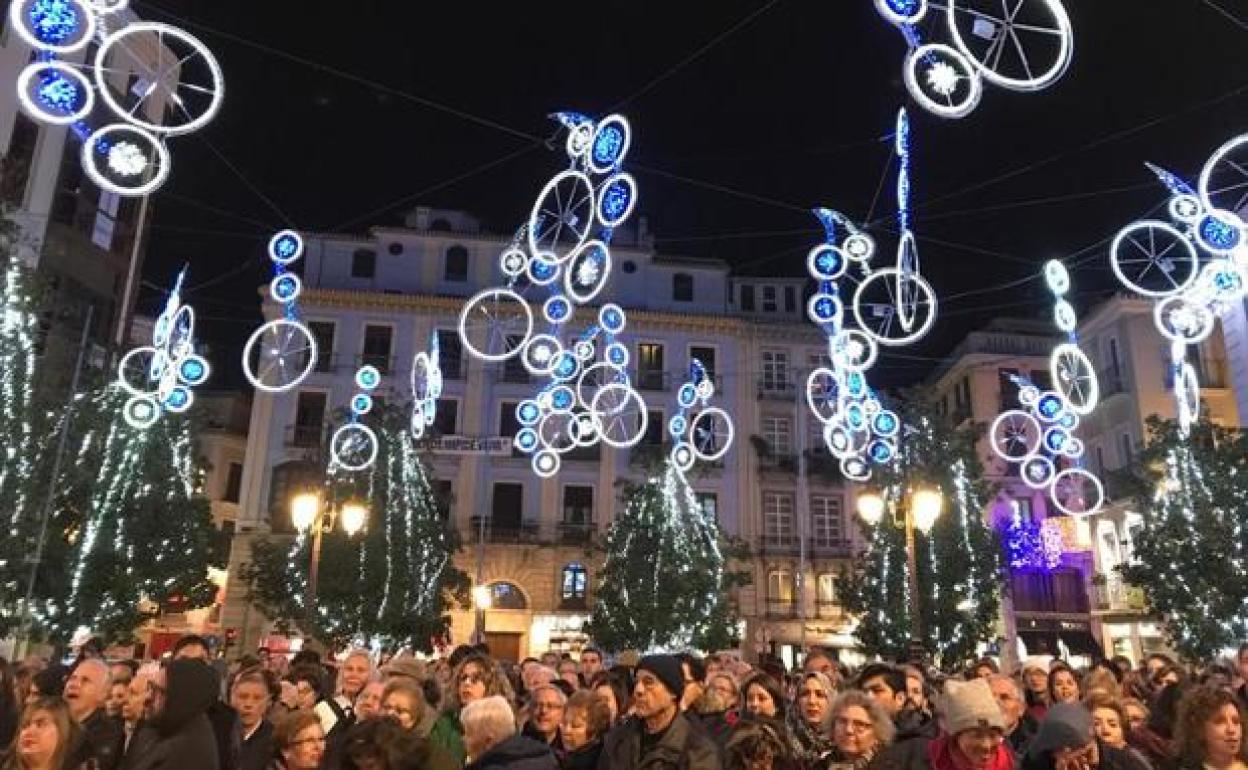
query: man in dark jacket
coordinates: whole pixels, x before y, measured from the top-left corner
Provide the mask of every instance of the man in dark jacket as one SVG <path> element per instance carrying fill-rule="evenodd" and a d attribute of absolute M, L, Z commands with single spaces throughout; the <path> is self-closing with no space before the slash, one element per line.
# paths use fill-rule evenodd
<path fill-rule="evenodd" d="M 87 752 L 101 770 L 114 770 L 121 760 L 125 738 L 124 726 L 120 718 L 107 716 L 104 707 L 105 699 L 110 689 L 111 681 L 109 667 L 102 659 L 88 657 L 82 659 L 74 668 L 65 684 L 64 695 L 72 716 L 82 726 Z"/>
<path fill-rule="evenodd" d="M 1077 766 L 1093 770 L 1145 770 L 1145 766 L 1128 752 L 1110 747 L 1095 737 L 1091 715 L 1082 704 L 1063 703 L 1050 707 L 1022 763 L 1023 770 L 1055 770 L 1059 765 L 1065 767 Z"/>
<path fill-rule="evenodd" d="M 1006 742 L 1016 758 L 1022 758 L 1027 752 L 1028 747 L 1038 728 L 1038 723 L 1027 711 L 1025 697 L 1019 684 L 1012 678 L 1004 674 L 997 673 L 987 677 L 989 684 L 1005 718 L 1005 734 Z"/>
<path fill-rule="evenodd" d="M 473 702 L 464 708 L 461 717 L 469 762 L 464 770 L 558 770 L 558 764 L 550 747 L 538 741 L 516 734 L 515 716 L 506 700 L 500 696 L 491 696 Z"/>
<path fill-rule="evenodd" d="M 221 699 L 220 692 L 207 711 L 207 716 L 212 725 L 217 744 L 219 770 L 238 770 L 242 739 L 241 725 L 236 711 Z M 173 648 L 173 659 L 191 659 L 203 662 L 211 667 L 211 659 L 207 643 L 204 638 L 197 635 L 189 635 L 181 637 Z"/>
<path fill-rule="evenodd" d="M 218 770 L 217 740 L 206 712 L 218 696 L 219 686 L 216 673 L 201 660 L 175 659 L 166 668 L 153 676 L 150 719 L 131 743 L 132 751 L 127 753 L 122 770 Z"/>
<path fill-rule="evenodd" d="M 622 723 L 607 735 L 599 763 L 599 770 L 721 770 L 721 759 L 716 745 L 694 722 L 680 711 L 680 703 L 684 691 L 685 679 L 680 661 L 671 655 L 650 655 L 641 659 L 637 666 L 634 690 L 633 709 L 635 716 Z"/>
<path fill-rule="evenodd" d="M 907 680 L 904 670 L 884 663 L 873 663 L 864 667 L 858 678 L 858 688 L 873 698 L 892 719 L 897 729 L 893 742 L 898 743 L 919 738 L 929 740 L 935 738 L 939 732 L 937 723 L 932 717 L 912 703 L 908 695 Z"/>

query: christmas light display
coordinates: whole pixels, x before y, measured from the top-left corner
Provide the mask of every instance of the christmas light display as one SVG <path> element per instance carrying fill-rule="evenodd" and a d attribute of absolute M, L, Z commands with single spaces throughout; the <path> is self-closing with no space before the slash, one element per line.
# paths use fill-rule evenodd
<path fill-rule="evenodd" d="M 727 412 L 721 408 L 708 406 L 715 391 L 714 383 L 701 361 L 695 359 L 690 362 L 690 378 L 677 389 L 677 412 L 668 420 L 668 431 L 674 441 L 669 460 L 682 473 L 690 469 L 698 459 L 712 463 L 722 458 L 730 448 L 734 435 L 733 423 Z"/>
<path fill-rule="evenodd" d="M 1017 571 L 1028 570 L 1053 571 L 1061 565 L 1061 558 L 1064 550 L 1061 532 L 1053 522 L 1047 519 L 1041 522 L 1023 520 L 1016 501 L 1011 518 L 1005 527 L 1003 539 L 1007 556 L 1007 562 L 1011 569 Z"/>
<path fill-rule="evenodd" d="M 469 299 L 460 313 L 458 330 L 465 349 L 483 361 L 497 363 L 518 356 L 529 374 L 547 381 L 532 398 L 521 401 L 516 412 L 521 427 L 513 440 L 516 447 L 530 456 L 533 469 L 541 477 L 551 477 L 560 469 L 562 453 L 601 443 L 625 449 L 640 441 L 647 429 L 647 406 L 626 372 L 630 351 L 617 339 L 628 323 L 624 310 L 611 302 L 601 306 L 595 322 L 574 336 L 565 331 L 580 307 L 598 297 L 609 279 L 611 266 L 610 245 L 613 233 L 634 211 L 638 194 L 635 179 L 620 170 L 631 145 L 631 127 L 624 117 L 614 114 L 596 122 L 575 112 L 553 115 L 568 131 L 564 147 L 571 166 L 553 177 L 537 197 L 528 220 L 498 261 L 506 286 L 487 288 Z M 544 332 L 536 329 L 544 321 Z"/>
<path fill-rule="evenodd" d="M 417 352 L 413 359 L 411 374 L 412 407 L 410 422 L 410 431 L 413 438 L 419 440 L 424 436 L 426 429 L 434 423 L 436 417 L 437 401 L 441 396 L 443 385 L 443 373 L 440 366 L 440 349 L 437 332 L 430 334 L 430 350 Z"/>
<path fill-rule="evenodd" d="M 827 334 L 830 365 L 815 368 L 806 379 L 806 400 L 813 414 L 822 423 L 825 443 L 839 461 L 842 474 L 853 481 L 865 481 L 871 477 L 871 466 L 891 462 L 896 453 L 896 439 L 902 423 L 894 412 L 884 409 L 867 380 L 867 372 L 878 358 L 878 345 L 899 346 L 919 340 L 932 326 L 938 309 L 934 291 L 921 274 L 917 244 L 910 226 L 910 123 L 905 109 L 898 112 L 894 148 L 899 164 L 897 188 L 899 240 L 895 266 L 874 271 L 869 264 L 876 248 L 874 240 L 839 212 L 821 208 L 814 212 L 825 228 L 825 242 L 813 248 L 807 255 L 807 270 L 819 287 L 807 303 L 807 316 Z M 857 329 L 846 326 L 841 281 L 855 283 L 851 309 Z"/>
<path fill-rule="evenodd" d="M 927 111 L 944 118 L 962 118 L 974 110 L 982 97 L 985 82 L 1014 91 L 1037 91 L 1048 87 L 1062 76 L 1073 58 L 1073 29 L 1061 0 L 1022 0 L 1009 4 L 988 0 L 874 0 L 877 11 L 903 33 L 909 47 L 903 66 L 903 78 L 913 98 Z M 928 35 L 947 39 L 949 43 L 927 41 Z"/>
<path fill-rule="evenodd" d="M 82 142 L 81 162 L 88 177 L 102 189 L 124 196 L 144 196 L 159 188 L 169 177 L 172 163 L 166 143 L 168 137 L 190 133 L 204 127 L 219 111 L 224 95 L 224 76 L 215 58 L 202 42 L 177 27 L 157 22 L 128 22 L 122 12 L 128 3 L 93 0 L 15 0 L 10 4 L 10 25 L 24 42 L 35 48 L 35 60 L 24 68 L 16 80 L 18 101 L 32 118 L 54 125 L 67 125 Z M 87 65 L 68 58 L 95 42 L 96 46 Z M 97 125 L 96 104 L 105 106 L 112 121 Z"/>
<path fill-rule="evenodd" d="M 302 256 L 304 251 L 304 241 L 295 231 L 285 230 L 274 235 L 268 243 L 268 256 L 274 267 L 275 274 L 270 284 L 270 297 L 283 308 L 283 317 L 266 322 L 252 334 L 245 346 L 242 359 L 245 376 L 253 386 L 260 390 L 273 393 L 287 391 L 303 382 L 315 367 L 318 353 L 316 341 L 311 331 L 301 320 L 297 300 L 302 290 L 302 283 L 297 275 L 286 268 Z"/>
<path fill-rule="evenodd" d="M 1055 507 L 1069 515 L 1079 517 L 1094 514 L 1104 503 L 1104 489 L 1099 477 L 1082 467 L 1084 444 L 1075 434 L 1080 418 L 1093 412 L 1099 397 L 1098 379 L 1091 361 L 1079 346 L 1074 309 L 1064 297 L 1071 287 L 1069 274 L 1060 261 L 1050 260 L 1044 267 L 1045 282 L 1055 298 L 1054 320 L 1058 328 L 1067 334 L 1067 342 L 1056 345 L 1050 357 L 1050 375 L 1055 390 L 1042 390 L 1022 375 L 1011 375 L 1011 381 L 1019 388 L 1018 400 L 1022 408 L 1005 410 L 991 424 L 989 438 L 992 449 L 1002 460 L 1018 466 L 1021 479 L 1031 488 L 1046 490 Z"/>
<path fill-rule="evenodd" d="M 195 315 L 192 307 L 182 302 L 180 292 L 186 272 L 183 268 L 167 300 L 165 307 L 154 323 L 150 345 L 134 348 L 123 356 L 118 367 L 117 384 L 130 396 L 123 408 L 123 416 L 130 426 L 141 429 L 149 427 L 165 412 L 183 413 L 190 408 L 194 399 L 193 388 L 203 384 L 209 378 L 210 368 L 207 360 L 194 352 Z"/>
<path fill-rule="evenodd" d="M 335 431 L 330 440 L 330 472 L 337 468 L 350 472 L 360 471 L 368 468 L 376 461 L 379 445 L 375 432 L 360 419 L 372 411 L 374 403 L 371 393 L 380 385 L 381 376 L 376 366 L 364 365 L 357 370 L 354 381 L 359 391 L 353 395 L 349 405 L 349 420 Z"/>
<path fill-rule="evenodd" d="M 1241 215 L 1248 203 L 1248 133 L 1226 142 L 1204 163 L 1196 189 L 1176 175 L 1151 164 L 1147 165 L 1172 194 L 1167 211 L 1175 224 L 1157 220 L 1141 220 L 1126 226 L 1114 237 L 1110 252 L 1111 265 L 1119 281 L 1132 291 L 1155 300 L 1154 325 L 1169 342 L 1172 381 L 1180 430 L 1185 436 L 1200 413 L 1200 387 L 1195 368 L 1187 361 L 1187 348 L 1208 338 L 1223 311 L 1248 296 L 1248 227 Z"/>

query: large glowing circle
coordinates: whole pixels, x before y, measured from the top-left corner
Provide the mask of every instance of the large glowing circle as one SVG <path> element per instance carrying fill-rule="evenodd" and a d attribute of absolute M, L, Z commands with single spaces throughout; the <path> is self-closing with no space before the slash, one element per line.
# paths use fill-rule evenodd
<path fill-rule="evenodd" d="M 808 406 L 816 418 L 825 423 L 834 419 L 838 412 L 838 387 L 836 375 L 829 367 L 815 367 L 807 377 L 806 390 L 806 397 Z"/>
<path fill-rule="evenodd" d="M 878 357 L 878 343 L 869 335 L 856 329 L 844 329 L 829 339 L 830 358 L 836 365 L 852 372 L 862 372 L 872 367 Z"/>
<path fill-rule="evenodd" d="M 104 126 L 90 134 L 83 142 L 80 155 L 84 170 L 92 181 L 102 189 L 123 196 L 143 196 L 159 188 L 167 179 L 171 170 L 171 158 L 166 146 L 153 135 L 135 126 L 119 123 Z"/>
<path fill-rule="evenodd" d="M 10 24 L 24 42 L 41 51 L 57 54 L 73 53 L 87 46 L 95 36 L 96 28 L 95 15 L 82 0 L 14 0 L 10 6 Z"/>
<path fill-rule="evenodd" d="M 495 362 L 506 360 L 518 354 L 529 339 L 533 326 L 533 314 L 528 304 L 519 294 L 509 289 L 493 288 L 482 291 L 470 299 L 461 310 L 458 325 L 459 335 L 465 347 L 475 356 L 486 361 Z"/>
<path fill-rule="evenodd" d="M 715 461 L 723 457 L 730 448 L 734 435 L 733 423 L 726 411 L 718 407 L 710 407 L 699 412 L 693 419 L 689 427 L 690 444 L 695 455 L 705 461 Z"/>
<path fill-rule="evenodd" d="M 584 408 L 591 408 L 593 397 L 599 389 L 609 384 L 618 384 L 629 385 L 629 377 L 622 367 L 609 362 L 597 362 L 587 367 L 581 372 L 577 384 L 577 399 Z"/>
<path fill-rule="evenodd" d="M 156 382 L 168 363 L 168 359 L 164 351 L 150 346 L 135 347 L 122 356 L 118 366 L 118 384 L 133 397 L 143 397 L 153 395 L 156 391 Z"/>
<path fill-rule="evenodd" d="M 927 11 L 927 0 L 875 0 L 875 5 L 878 12 L 893 25 L 913 25 L 921 21 Z"/>
<path fill-rule="evenodd" d="M 903 281 L 905 290 L 900 298 L 896 291 L 900 274 L 895 268 L 886 268 L 873 273 L 857 287 L 854 297 L 853 310 L 858 326 L 880 344 L 887 346 L 904 346 L 916 341 L 926 334 L 936 320 L 937 302 L 934 290 L 922 276 L 916 274 Z M 904 298 L 909 309 L 911 322 L 907 328 L 902 325 L 898 308 Z"/>
<path fill-rule="evenodd" d="M 1248 203 L 1248 132 L 1230 139 L 1213 153 L 1203 167 L 1198 182 L 1198 192 L 1206 209 L 1233 212 L 1242 211 Z"/>
<path fill-rule="evenodd" d="M 127 424 L 134 428 L 142 430 L 147 428 L 154 424 L 160 415 L 160 408 L 156 401 L 149 396 L 132 396 L 123 407 L 123 417 Z"/>
<path fill-rule="evenodd" d="M 590 410 L 599 421 L 602 441 L 615 448 L 628 448 L 637 444 L 645 435 L 648 424 L 648 412 L 644 400 L 639 393 L 626 384 L 611 383 L 602 387 L 592 396 Z"/>
<path fill-rule="evenodd" d="M 903 329 L 907 332 L 912 330 L 918 310 L 916 306 L 919 292 L 917 282 L 912 279 L 919 277 L 919 257 L 916 240 L 912 232 L 907 230 L 903 234 L 898 245 L 896 263 L 895 291 L 897 298 L 898 319 Z"/>
<path fill-rule="evenodd" d="M 1076 467 L 1063 470 L 1057 473 L 1053 480 L 1050 490 L 1050 498 L 1059 510 L 1073 517 L 1082 517 L 1090 515 L 1100 509 L 1104 502 L 1104 489 L 1099 479 L 1093 474 L 1081 468 Z"/>
<path fill-rule="evenodd" d="M 1099 384 L 1095 369 L 1090 359 L 1076 344 L 1064 343 L 1057 346 L 1053 351 L 1050 358 L 1050 373 L 1054 386 L 1063 397 L 1070 410 L 1080 415 L 1090 414 L 1097 404 L 1099 397 Z"/>
<path fill-rule="evenodd" d="M 267 249 L 270 260 L 276 264 L 285 266 L 297 261 L 304 253 L 305 244 L 301 236 L 293 230 L 284 230 L 277 233 L 270 239 Z"/>
<path fill-rule="evenodd" d="M 840 248 L 829 244 L 821 244 L 810 250 L 807 256 L 807 269 L 810 275 L 819 281 L 834 281 L 840 279 L 845 273 L 849 262 L 848 258 Z"/>
<path fill-rule="evenodd" d="M 1183 291 L 1197 275 L 1199 260 L 1195 247 L 1189 239 L 1168 223 L 1152 220 L 1143 220 L 1127 226 L 1116 235 L 1110 247 L 1111 266 L 1119 280 L 1131 290 L 1149 297 L 1165 297 Z"/>
<path fill-rule="evenodd" d="M 982 82 L 974 64 L 961 52 L 945 44 L 933 43 L 922 45 L 908 52 L 903 65 L 903 79 L 912 97 L 928 112 L 944 118 L 961 118 L 972 112 L 977 106 L 982 97 Z"/>
<path fill-rule="evenodd" d="M 282 392 L 296 386 L 304 380 L 317 364 L 317 345 L 314 337 L 308 328 L 299 322 L 287 319 L 280 319 L 265 323 L 254 332 L 246 344 L 242 358 L 245 376 L 254 387 L 265 392 Z"/>
<path fill-rule="evenodd" d="M 561 263 L 588 239 L 595 222 L 595 197 L 593 185 L 584 173 L 574 170 L 566 170 L 553 177 L 538 196 L 530 215 L 527 232 L 530 254 Z"/>
<path fill-rule="evenodd" d="M 590 240 L 577 249 L 571 258 L 564 273 L 564 286 L 569 296 L 579 304 L 585 304 L 593 300 L 608 283 L 612 264 L 609 247 L 600 240 Z"/>
<path fill-rule="evenodd" d="M 1008 462 L 1019 462 L 1037 451 L 1040 444 L 1042 431 L 1040 425 L 1032 415 L 1020 410 L 1008 410 L 998 415 L 992 424 L 990 431 L 990 445 L 994 452 L 1002 459 Z"/>
<path fill-rule="evenodd" d="M 626 156 L 631 144 L 631 129 L 628 120 L 619 114 L 613 114 L 599 122 L 595 130 L 587 160 L 589 168 L 596 174 L 606 173 L 620 165 Z"/>
<path fill-rule="evenodd" d="M 361 471 L 371 466 L 377 457 L 379 445 L 376 435 L 370 427 L 359 423 L 347 423 L 336 430 L 330 441 L 331 463 L 351 472 Z"/>
<path fill-rule="evenodd" d="M 1018 91 L 1035 91 L 1048 87 L 1064 74 L 1073 57 L 1073 28 L 1061 0 L 1020 0 L 1007 6 L 991 0 L 948 0 L 947 21 L 951 37 L 958 50 L 972 61 L 979 73 L 988 81 L 1005 88 Z"/>
<path fill-rule="evenodd" d="M 195 131 L 210 122 L 218 111 L 224 97 L 224 78 L 217 60 L 203 43 L 182 29 L 159 22 L 137 22 L 125 26 L 107 36 L 101 43 L 95 55 L 94 71 L 96 84 L 104 103 L 122 119 L 156 134 L 178 135 Z M 108 78 L 118 65 L 113 49 L 119 49 L 121 59 L 143 87 L 135 103 L 128 105 L 119 100 L 109 85 Z M 173 54 L 172 61 L 161 56 L 134 56 L 131 51 L 167 51 Z"/>
<path fill-rule="evenodd" d="M 612 228 L 619 226 L 632 214 L 637 202 L 637 185 L 635 180 L 630 174 L 624 173 L 611 176 L 601 184 L 597 198 L 597 213 L 599 220 L 605 227 Z"/>
<path fill-rule="evenodd" d="M 1183 295 L 1167 297 L 1154 306 L 1154 316 L 1155 324 L 1161 333 L 1171 341 L 1187 344 L 1194 344 L 1202 341 L 1210 336 L 1214 330 L 1216 319 L 1213 313 L 1205 304 L 1195 302 Z"/>
<path fill-rule="evenodd" d="M 539 424 L 537 432 L 540 441 L 543 447 L 561 454 L 569 452 L 578 446 L 572 432 L 574 419 L 570 412 L 558 411 L 545 413 Z"/>
<path fill-rule="evenodd" d="M 24 110 L 36 120 L 55 125 L 67 125 L 88 117 L 94 106 L 95 100 L 92 83 L 78 70 L 60 61 L 36 61 L 23 69 L 17 80 L 17 96 Z"/>

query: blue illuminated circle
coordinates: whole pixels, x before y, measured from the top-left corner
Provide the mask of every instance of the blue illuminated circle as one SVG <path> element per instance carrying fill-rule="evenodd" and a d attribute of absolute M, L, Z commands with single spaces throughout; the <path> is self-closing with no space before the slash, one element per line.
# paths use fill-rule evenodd
<path fill-rule="evenodd" d="M 516 434 L 514 439 L 514 443 L 516 447 L 525 452 L 531 452 L 536 448 L 538 441 L 538 436 L 534 429 L 525 427 L 519 430 Z"/>
<path fill-rule="evenodd" d="M 568 319 L 571 314 L 571 305 L 569 301 L 561 295 L 556 295 L 549 298 L 544 305 L 544 313 L 547 319 L 553 323 L 560 323 Z"/>
<path fill-rule="evenodd" d="M 609 333 L 615 334 L 620 332 L 624 327 L 626 320 L 624 312 L 620 307 L 614 304 L 607 304 L 602 307 L 599 314 L 599 321 L 603 328 Z"/>
<path fill-rule="evenodd" d="M 865 389 L 866 385 L 864 376 L 859 372 L 850 372 L 846 377 L 846 390 L 852 395 L 860 395 Z"/>
<path fill-rule="evenodd" d="M 574 395 L 570 388 L 564 387 L 556 387 L 551 392 L 551 403 L 553 408 L 557 410 L 566 410 L 572 408 L 575 399 Z"/>
<path fill-rule="evenodd" d="M 810 317 L 817 323 L 831 323 L 841 316 L 843 310 L 840 300 L 833 295 L 820 293 L 812 296 L 808 305 Z"/>
<path fill-rule="evenodd" d="M 891 412 L 883 411 L 877 413 L 873 421 L 873 428 L 875 432 L 887 436 L 895 434 L 899 427 L 896 415 Z"/>
<path fill-rule="evenodd" d="M 868 454 L 875 463 L 880 464 L 889 462 L 894 457 L 894 450 L 892 444 L 884 440 L 878 439 L 871 442 L 868 448 Z"/>
<path fill-rule="evenodd" d="M 1238 270 L 1230 267 L 1225 267 L 1212 270 L 1210 277 L 1210 282 L 1215 291 L 1220 295 L 1239 295 L 1243 289 L 1243 278 Z"/>
<path fill-rule="evenodd" d="M 683 407 L 687 408 L 693 405 L 697 397 L 697 389 L 692 383 L 685 383 L 680 388 L 678 392 L 678 403 Z"/>
<path fill-rule="evenodd" d="M 179 367 L 179 376 L 185 382 L 192 385 L 196 385 L 202 383 L 207 376 L 208 372 L 207 367 L 204 361 L 197 357 L 188 357 L 182 361 Z"/>
<path fill-rule="evenodd" d="M 627 366 L 629 359 L 629 351 L 622 343 L 613 343 L 606 348 L 606 360 L 617 367 L 622 367 Z"/>
<path fill-rule="evenodd" d="M 303 240 L 295 231 L 285 230 L 274 235 L 271 239 L 268 246 L 268 252 L 270 260 L 279 265 L 286 265 L 292 263 L 302 255 L 304 248 Z"/>
<path fill-rule="evenodd" d="M 373 399 L 368 394 L 357 394 L 352 398 L 350 407 L 352 412 L 358 415 L 367 414 L 373 408 Z"/>
<path fill-rule="evenodd" d="M 682 415 L 674 415 L 669 421 L 669 432 L 672 436 L 677 437 L 684 435 L 688 427 L 687 419 Z"/>
<path fill-rule="evenodd" d="M 1065 411 L 1061 413 L 1057 423 L 1060 427 L 1068 431 L 1072 431 L 1078 426 L 1079 420 L 1078 415 L 1070 411 Z"/>
<path fill-rule="evenodd" d="M 176 411 L 183 409 L 190 404 L 190 390 L 179 386 L 172 389 L 164 401 L 164 405 L 171 410 Z"/>
<path fill-rule="evenodd" d="M 519 403 L 516 410 L 517 419 L 520 424 L 525 425 L 531 425 L 536 424 L 540 417 L 540 408 L 533 400 L 526 400 Z"/>
<path fill-rule="evenodd" d="M 36 92 L 36 97 L 42 105 L 52 111 L 71 114 L 78 110 L 84 98 L 82 89 L 79 84 L 54 71 L 47 71 L 40 79 Z"/>
<path fill-rule="evenodd" d="M 77 36 L 84 17 L 78 7 L 68 0 L 35 0 L 26 11 L 26 20 L 29 25 L 28 29 L 32 32 L 37 40 L 47 46 L 64 46 L 72 41 Z"/>
<path fill-rule="evenodd" d="M 1060 397 L 1054 393 L 1047 392 L 1039 398 L 1036 408 L 1041 418 L 1047 421 L 1053 421 L 1059 418 L 1064 408 Z"/>
<path fill-rule="evenodd" d="M 836 280 L 844 274 L 848 261 L 839 249 L 832 245 L 824 244 L 815 247 L 808 253 L 807 262 L 808 272 L 816 279 L 829 281 Z"/>
<path fill-rule="evenodd" d="M 274 300 L 283 304 L 293 302 L 301 292 L 301 283 L 298 277 L 292 273 L 282 273 L 272 280 L 270 287 L 270 293 Z"/>
<path fill-rule="evenodd" d="M 528 267 L 529 276 L 533 283 L 540 285 L 545 285 L 550 283 L 558 277 L 559 272 L 559 268 L 558 264 L 541 258 L 534 258 L 529 260 Z"/>
<path fill-rule="evenodd" d="M 609 227 L 615 227 L 626 219 L 632 213 L 636 200 L 636 183 L 629 174 L 620 174 L 609 179 L 603 186 L 598 198 L 598 216 L 604 226 Z"/>
<path fill-rule="evenodd" d="M 375 388 L 380 384 L 381 376 L 377 368 L 370 365 L 366 365 L 358 370 L 355 378 L 357 386 L 365 390 L 371 390 Z"/>
<path fill-rule="evenodd" d="M 574 352 L 564 350 L 558 356 L 552 371 L 553 375 L 559 379 L 566 380 L 576 376 L 579 370 L 579 360 Z"/>
<path fill-rule="evenodd" d="M 1200 221 L 1197 227 L 1198 236 L 1202 243 L 1211 251 L 1222 253 L 1233 251 L 1243 239 L 1239 227 L 1226 216 L 1215 211 L 1204 216 Z"/>
<path fill-rule="evenodd" d="M 630 139 L 629 127 L 627 122 L 622 116 L 614 115 L 603 120 L 597 128 L 593 138 L 589 158 L 591 169 L 597 173 L 602 173 L 620 164 L 628 150 Z"/>
<path fill-rule="evenodd" d="M 865 416 L 862 405 L 854 403 L 847 406 L 845 410 L 845 418 L 848 425 L 855 429 L 861 428 L 865 422 Z"/>
<path fill-rule="evenodd" d="M 1053 427 L 1046 431 L 1044 435 L 1044 446 L 1052 453 L 1060 453 L 1069 438 L 1068 432 L 1064 429 L 1060 427 Z"/>

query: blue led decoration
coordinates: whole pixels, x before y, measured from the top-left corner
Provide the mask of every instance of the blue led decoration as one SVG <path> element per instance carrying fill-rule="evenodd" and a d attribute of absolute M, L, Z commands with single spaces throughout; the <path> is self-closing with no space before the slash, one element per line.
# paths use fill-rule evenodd
<path fill-rule="evenodd" d="M 53 71 L 43 75 L 37 91 L 37 99 L 47 108 L 69 114 L 78 109 L 82 102 L 83 92 L 75 82 L 57 72 Z"/>
<path fill-rule="evenodd" d="M 693 466 L 697 460 L 716 462 L 723 458 L 732 444 L 734 433 L 733 421 L 725 410 L 709 405 L 716 389 L 714 381 L 701 361 L 695 358 L 690 361 L 688 380 L 677 389 L 677 412 L 669 421 L 669 432 L 673 437 L 673 445 L 668 460 L 676 470 L 682 474 Z"/>
<path fill-rule="evenodd" d="M 60 45 L 72 39 L 78 32 L 82 23 L 80 15 L 74 5 L 66 0 L 35 0 L 30 6 L 27 15 L 30 26 L 40 40 L 50 45 Z"/>
<path fill-rule="evenodd" d="M 1233 250 L 1239 245 L 1241 238 L 1241 232 L 1239 228 L 1217 216 L 1207 213 L 1200 221 L 1198 232 L 1201 242 L 1212 251 L 1228 252 Z"/>
<path fill-rule="evenodd" d="M 295 231 L 285 230 L 272 235 L 267 246 L 267 255 L 273 266 L 274 277 L 270 284 L 270 296 L 280 305 L 281 317 L 270 320 L 255 330 L 244 347 L 242 359 L 245 377 L 259 390 L 274 393 L 289 391 L 305 380 L 315 368 L 318 354 L 316 341 L 311 331 L 302 321 L 297 300 L 301 283 L 295 274 L 288 271 L 289 266 L 304 254 L 303 239 Z"/>
<path fill-rule="evenodd" d="M 1006 552 L 1007 561 L 1012 571 L 1018 572 L 1033 571 L 1050 572 L 1060 567 L 1063 553 L 1063 544 L 1060 531 L 1051 522 L 1023 521 L 1015 503 L 1015 510 L 1012 517 L 1005 525 L 1002 539 Z"/>
<path fill-rule="evenodd" d="M 375 461 L 379 450 L 379 442 L 373 429 L 362 422 L 362 418 L 371 411 L 374 402 L 370 392 L 380 385 L 381 375 L 377 368 L 371 365 L 364 365 L 357 370 L 354 379 L 356 386 L 362 391 L 353 395 L 349 403 L 349 420 L 334 431 L 331 437 L 329 449 L 329 469 L 331 474 L 338 470 L 357 472 L 371 467 Z"/>

